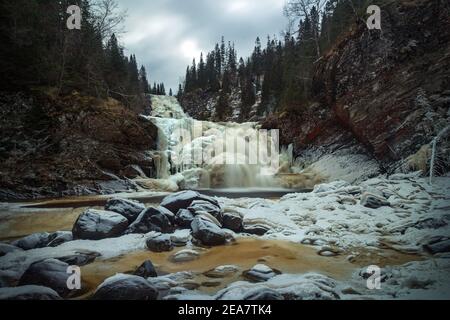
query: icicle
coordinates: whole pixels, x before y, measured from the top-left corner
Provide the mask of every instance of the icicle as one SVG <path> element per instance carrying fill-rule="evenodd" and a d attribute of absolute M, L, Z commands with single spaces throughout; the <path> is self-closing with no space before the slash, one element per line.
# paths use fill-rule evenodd
<path fill-rule="evenodd" d="M 433 139 L 432 146 L 432 153 L 430 167 L 430 178 L 429 182 L 431 186 L 432 183 L 434 174 L 434 167 L 436 158 L 437 144 L 439 141 L 447 131 L 449 128 L 450 130 L 450 125 L 446 127 Z"/>

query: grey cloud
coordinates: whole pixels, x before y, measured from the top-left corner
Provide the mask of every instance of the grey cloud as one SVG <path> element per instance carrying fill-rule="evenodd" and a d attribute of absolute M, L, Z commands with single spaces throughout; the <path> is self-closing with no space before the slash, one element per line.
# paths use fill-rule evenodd
<path fill-rule="evenodd" d="M 287 22 L 282 13 L 283 0 L 136 0 L 132 1 L 118 0 L 121 7 L 128 10 L 128 15 L 125 27 L 126 33 L 121 38 L 126 48 L 131 52 L 135 53 L 140 63 L 145 65 L 150 74 L 150 81 L 165 82 L 167 88 L 171 87 L 176 91 L 180 79 L 184 74 L 187 65 L 191 62 L 195 55 L 197 59 L 201 51 L 205 52 L 211 50 L 220 39 L 222 35 L 229 41 L 234 41 L 239 55 L 247 57 L 254 46 L 254 41 L 258 35 L 264 40 L 267 35 L 278 35 Z"/>

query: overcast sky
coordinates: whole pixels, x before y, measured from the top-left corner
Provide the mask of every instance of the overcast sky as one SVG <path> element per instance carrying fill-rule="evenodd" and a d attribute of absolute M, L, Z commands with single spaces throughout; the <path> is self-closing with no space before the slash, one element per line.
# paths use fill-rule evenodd
<path fill-rule="evenodd" d="M 127 9 L 128 15 L 125 26 L 126 32 L 121 37 L 121 41 L 128 51 L 136 54 L 138 62 L 146 66 L 151 82 L 165 82 L 167 91 L 171 86 L 176 93 L 180 79 L 184 76 L 187 65 L 191 63 L 194 57 L 199 58 L 201 52 L 207 52 L 213 49 L 216 42 L 220 41 L 221 35 L 225 36 L 226 41 L 234 41 L 239 56 L 247 57 L 253 48 L 256 37 L 261 36 L 264 45 L 267 34 L 279 36 L 287 22 L 282 10 L 285 0 L 132 0 L 118 0 L 121 8 Z"/>

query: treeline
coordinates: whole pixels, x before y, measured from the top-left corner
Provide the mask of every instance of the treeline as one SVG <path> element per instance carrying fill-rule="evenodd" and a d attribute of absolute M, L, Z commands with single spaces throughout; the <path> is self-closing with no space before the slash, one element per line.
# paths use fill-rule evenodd
<path fill-rule="evenodd" d="M 261 38 L 257 38 L 253 53 L 246 59 L 240 58 L 238 62 L 234 45 L 229 42 L 226 46 L 223 37 L 221 44 L 216 44 L 215 49 L 207 54 L 205 62 L 203 53 L 198 63 L 194 60 L 192 66 L 187 68 L 185 80 L 179 89 L 179 97 L 180 101 L 190 93 L 199 90 L 218 95 L 216 107 L 216 120 L 226 119 L 234 111 L 230 101 L 230 95 L 236 91 L 240 96 L 239 112 L 241 121 L 247 120 L 253 107 L 257 105 L 257 114 L 262 115 L 279 111 L 298 110 L 306 106 L 311 95 L 312 72 L 315 63 L 320 60 L 321 56 L 334 45 L 341 35 L 347 31 L 352 24 L 363 21 L 367 7 L 372 1 L 368 0 L 294 0 L 288 2 L 285 8 L 285 14 L 298 26 L 285 32 L 283 39 L 268 38 L 263 48 Z"/>
<path fill-rule="evenodd" d="M 15 1 L 0 1 L 0 43 L 0 56 L 1 84 L 3 89 L 16 90 L 33 87 L 55 87 L 57 94 L 66 94 L 75 90 L 85 94 L 103 98 L 114 97 L 132 108 L 140 109 L 144 102 L 144 94 L 153 92 L 154 88 L 149 85 L 147 72 L 144 66 L 139 66 L 135 55 L 126 56 L 117 36 L 126 14 L 120 11 L 115 0 L 15 0 Z M 81 8 L 82 16 L 81 29 L 68 30 L 67 25 L 68 14 L 66 9 L 71 5 L 77 5 Z M 163 90 L 157 90 L 162 94 Z"/>

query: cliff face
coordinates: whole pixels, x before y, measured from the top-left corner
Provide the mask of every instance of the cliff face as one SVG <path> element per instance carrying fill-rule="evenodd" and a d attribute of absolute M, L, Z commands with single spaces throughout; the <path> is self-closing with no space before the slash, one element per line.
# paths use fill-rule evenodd
<path fill-rule="evenodd" d="M 266 127 L 280 127 L 283 133 L 284 142 L 294 142 L 297 154 L 301 154 L 305 149 L 335 145 L 345 145 L 353 138 L 386 167 L 411 160 L 410 156 L 414 155 L 432 140 L 444 128 L 450 123 L 450 6 L 448 1 L 415 0 L 417 1 L 396 1 L 382 8 L 382 31 L 370 30 L 363 24 L 357 26 L 330 52 L 317 64 L 313 82 L 314 98 L 317 102 L 306 110 L 295 115 L 286 115 L 269 119 L 266 123 Z M 449 147 L 448 142 L 444 141 L 441 149 L 444 158 L 448 157 Z"/>
<path fill-rule="evenodd" d="M 74 94 L 61 98 L 55 98 L 48 94 L 36 93 L 32 94 L 0 94 L 0 109 L 2 114 L 0 122 L 1 140 L 0 158 L 2 162 L 0 170 L 0 199 L 11 199 L 112 192 L 130 187 L 125 178 L 132 178 L 143 173 L 151 178 L 154 174 L 154 164 L 147 151 L 156 149 L 157 131 L 155 126 L 124 107 L 115 100 L 99 100 Z"/>

